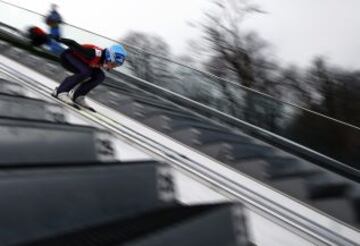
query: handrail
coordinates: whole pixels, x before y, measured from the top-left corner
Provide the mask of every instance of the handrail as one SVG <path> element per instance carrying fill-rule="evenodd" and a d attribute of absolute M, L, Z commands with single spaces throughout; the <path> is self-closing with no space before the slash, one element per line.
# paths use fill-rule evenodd
<path fill-rule="evenodd" d="M 322 113 L 317 112 L 287 101 L 279 99 L 265 93 L 256 90 L 252 88 L 247 87 L 233 81 L 223 78 L 219 77 L 215 75 L 187 65 L 166 57 L 159 55 L 154 54 L 149 51 L 136 47 L 126 43 L 120 42 L 119 41 L 101 34 L 96 33 L 87 29 L 70 24 L 71 23 L 63 22 L 67 25 L 83 31 L 111 41 L 116 43 L 120 43 L 127 47 L 141 52 L 152 56 L 158 58 L 165 60 L 172 63 L 192 70 L 214 79 L 230 84 L 234 86 L 255 94 L 265 97 L 274 101 L 288 105 L 306 112 L 326 119 L 335 122 L 344 126 L 349 127 L 355 130 L 360 131 L 360 127 L 344 121 L 328 116 Z M 15 4 L 9 3 L 3 0 L 0 0 L 0 2 L 7 4 L 12 6 L 32 13 L 43 17 L 46 16 L 35 11 L 19 6 Z"/>

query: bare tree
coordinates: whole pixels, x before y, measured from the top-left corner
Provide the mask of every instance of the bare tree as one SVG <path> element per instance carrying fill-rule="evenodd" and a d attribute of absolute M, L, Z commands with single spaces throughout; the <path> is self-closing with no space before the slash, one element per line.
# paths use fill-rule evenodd
<path fill-rule="evenodd" d="M 213 56 L 219 58 L 222 62 L 226 63 L 226 66 L 230 73 L 234 73 L 237 77 L 239 82 L 243 85 L 248 87 L 252 87 L 255 81 L 253 67 L 253 54 L 256 50 L 251 50 L 251 44 L 247 37 L 247 33 L 241 30 L 241 24 L 249 14 L 262 12 L 259 7 L 249 3 L 249 1 L 243 0 L 215 0 L 214 3 L 215 8 L 210 12 L 205 14 L 205 19 L 203 23 L 200 23 L 200 26 L 203 31 L 204 38 L 209 48 L 212 50 Z"/>
<path fill-rule="evenodd" d="M 311 88 L 310 98 L 306 107 L 314 111 L 320 112 L 333 118 L 347 122 L 359 127 L 360 125 L 360 72 L 356 71 L 350 71 L 331 65 L 323 57 L 316 57 L 304 76 L 307 86 Z M 360 145 L 360 132 L 356 129 L 346 124 L 342 124 L 321 116 L 299 110 L 286 131 L 286 136 L 311 148 L 360 169 L 360 155 L 358 150 Z"/>
<path fill-rule="evenodd" d="M 358 114 L 354 114 L 355 112 L 360 110 L 360 77 L 358 71 L 348 71 L 336 66 L 330 65 L 328 63 L 323 57 L 316 57 L 313 61 L 312 65 L 307 72 L 307 81 L 315 91 L 319 100 L 314 101 L 310 106 L 315 110 L 321 112 L 329 116 L 349 122 L 356 122 L 357 125 L 360 125 L 359 119 L 356 120 Z"/>
<path fill-rule="evenodd" d="M 308 73 L 308 80 L 315 88 L 322 98 L 323 106 L 321 111 L 326 114 L 333 117 L 336 115 L 336 103 L 335 92 L 338 85 L 333 75 L 329 70 L 326 60 L 322 57 L 316 57 L 313 61 L 312 67 L 310 69 Z"/>
<path fill-rule="evenodd" d="M 211 73 L 238 83 L 243 86 L 256 89 L 260 88 L 266 91 L 271 87 L 270 83 L 273 82 L 271 71 L 277 68 L 276 63 L 269 58 L 265 51 L 268 46 L 266 42 L 253 32 L 243 31 L 242 26 L 243 22 L 249 15 L 264 12 L 257 6 L 246 0 L 214 0 L 214 8 L 205 14 L 205 19 L 197 26 L 201 28 L 206 46 L 210 57 L 204 64 L 205 68 Z M 265 122 L 266 114 L 263 108 L 269 106 L 272 102 L 269 101 L 259 100 L 258 95 L 230 84 L 219 81 L 224 99 L 222 102 L 226 112 L 234 116 L 242 118 L 253 123 Z"/>
<path fill-rule="evenodd" d="M 294 103 L 298 105 L 306 107 L 310 105 L 313 101 L 316 96 L 312 85 L 307 83 L 304 74 L 303 70 L 298 67 L 294 65 L 289 65 L 289 66 L 279 69 L 279 74 L 274 80 L 272 84 L 274 89 L 278 94 L 278 98 L 282 98 L 287 101 Z"/>
<path fill-rule="evenodd" d="M 139 32 L 131 31 L 121 40 L 124 43 L 137 48 L 128 48 L 130 52 L 129 58 L 127 62 L 135 75 L 146 80 L 154 83 L 159 84 L 166 82 L 171 76 L 170 67 L 168 62 L 165 58 L 169 59 L 171 55 L 169 46 L 161 37 L 156 35 Z"/>

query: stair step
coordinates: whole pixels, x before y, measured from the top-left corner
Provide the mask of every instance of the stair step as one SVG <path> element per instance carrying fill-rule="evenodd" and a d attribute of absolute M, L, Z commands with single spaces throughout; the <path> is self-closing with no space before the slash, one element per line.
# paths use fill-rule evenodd
<path fill-rule="evenodd" d="M 155 115 L 151 117 L 144 119 L 142 122 L 156 129 L 166 132 L 174 131 L 186 128 L 193 127 L 207 127 L 208 129 L 212 129 L 216 130 L 220 129 L 220 127 L 204 122 L 198 120 L 182 118 L 173 119 L 167 116 L 161 115 Z"/>
<path fill-rule="evenodd" d="M 285 179 L 270 181 L 270 185 L 286 194 L 294 197 L 302 201 L 306 201 L 308 198 L 308 192 L 306 186 L 305 180 L 303 178 L 299 177 L 300 178 L 293 178 Z"/>
<path fill-rule="evenodd" d="M 172 182 L 168 183 L 168 187 L 164 186 L 164 182 L 171 179 L 171 177 L 165 177 L 164 166 L 153 163 L 142 163 L 132 164 L 120 163 L 106 164 L 98 163 L 91 165 L 56 166 L 48 167 L 42 166 L 30 168 L 17 168 L 1 170 L 0 191 L 1 196 L 0 211 L 0 242 L 4 245 L 13 245 L 61 235 L 65 233 L 108 223 L 117 220 L 127 219 L 152 210 L 172 206 L 174 198 Z"/>
<path fill-rule="evenodd" d="M 155 104 L 147 102 L 141 101 L 137 101 L 138 103 L 142 105 L 142 113 L 147 117 L 151 116 L 155 114 L 161 114 L 169 112 L 176 112 L 180 113 L 184 112 L 183 110 L 172 105 L 165 104 L 161 103 Z"/>
<path fill-rule="evenodd" d="M 182 129 L 169 133 L 169 135 L 192 146 L 197 145 L 199 146 L 211 144 L 219 142 L 227 142 L 228 140 L 232 143 L 236 142 L 237 143 L 251 143 L 252 141 L 250 138 L 244 135 L 236 134 L 232 133 L 226 129 L 221 129 L 215 130 L 213 129 L 209 129 L 205 127 L 191 127 Z"/>
<path fill-rule="evenodd" d="M 177 112 L 173 111 L 175 112 L 162 112 L 164 113 L 160 115 L 168 117 L 172 120 L 187 120 L 191 121 L 191 120 L 195 121 L 206 122 L 206 119 L 199 117 L 198 116 L 193 114 L 190 112 Z"/>
<path fill-rule="evenodd" d="M 8 119 L 0 119 L 0 165 L 14 165 L 18 164 L 23 165 L 25 164 L 69 162 L 104 161 L 114 160 L 114 149 L 108 132 L 87 126 L 73 125 L 48 122 L 27 121 Z"/>
<path fill-rule="evenodd" d="M 223 142 L 219 142 L 217 143 L 209 144 L 202 146 L 199 148 L 200 150 L 208 155 L 209 155 L 218 160 L 224 162 L 229 162 L 229 160 L 228 155 L 231 149 L 231 145 L 229 143 Z"/>
<path fill-rule="evenodd" d="M 266 170 L 265 172 L 266 162 L 263 160 L 256 159 L 254 160 L 250 160 L 238 161 L 234 163 L 230 163 L 230 165 L 241 172 L 242 172 L 250 176 L 251 177 L 261 181 L 265 181 L 266 177 Z"/>
<path fill-rule="evenodd" d="M 275 156 L 277 153 L 273 147 L 262 145 L 255 143 L 247 143 L 243 144 L 230 144 L 229 152 L 227 156 L 227 159 L 232 161 L 236 161 L 244 159 L 257 159 L 261 158 L 266 159 Z"/>
<path fill-rule="evenodd" d="M 318 174 L 320 172 L 320 169 L 315 167 L 314 165 L 298 159 L 290 157 L 276 157 L 267 159 L 267 174 L 269 179 L 277 179 L 295 177 L 304 177 Z"/>
<path fill-rule="evenodd" d="M 327 199 L 323 199 L 310 202 L 313 206 L 322 211 L 344 222 L 349 224 L 354 225 L 358 224 L 359 222 L 356 217 L 356 213 L 355 213 L 353 205 L 348 199 L 340 198 L 331 198 Z"/>
<path fill-rule="evenodd" d="M 57 104 L 50 103 L 45 101 L 20 96 L 0 95 L 0 118 L 28 119 L 29 120 L 39 120 L 55 122 L 64 122 L 66 121 L 61 107 Z"/>
<path fill-rule="evenodd" d="M 17 95 L 21 96 L 25 95 L 25 92 L 23 86 L 19 84 L 9 81 L 5 79 L 0 78 L 0 93 L 2 94 L 13 95 Z"/>
<path fill-rule="evenodd" d="M 180 206 L 163 209 L 151 212 L 126 220 L 122 220 L 68 234 L 37 242 L 33 245 L 100 245 L 126 245 L 139 246 L 172 245 L 176 246 L 185 245 L 193 246 L 202 245 L 238 245 L 242 246 L 249 245 L 248 236 L 246 232 L 246 226 L 243 219 L 233 213 L 233 206 L 220 204 L 221 205 L 205 205 L 188 207 Z"/>
<path fill-rule="evenodd" d="M 309 195 L 309 198 L 314 199 L 312 200 L 318 199 L 329 198 L 333 197 L 333 198 L 345 196 L 347 192 L 351 186 L 345 179 L 340 177 L 340 176 L 329 174 L 321 174 L 320 172 L 320 174 L 309 177 L 306 181 L 307 181 L 307 187 Z"/>

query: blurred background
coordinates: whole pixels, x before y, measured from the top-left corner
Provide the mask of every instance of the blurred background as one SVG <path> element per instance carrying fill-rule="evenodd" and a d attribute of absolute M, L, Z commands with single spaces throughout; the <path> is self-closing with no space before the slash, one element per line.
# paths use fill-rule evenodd
<path fill-rule="evenodd" d="M 135 234 L 143 241 L 129 245 L 146 245 L 148 235 L 142 236 L 143 228 L 156 222 L 160 212 L 171 216 L 160 223 L 168 226 L 185 214 L 190 216 L 205 211 L 231 212 L 223 224 L 233 219 L 233 205 L 216 205 L 213 204 L 231 202 L 244 204 L 236 219 L 241 237 L 228 245 L 355 245 L 360 222 L 360 67 L 357 60 L 360 18 L 356 11 L 360 9 L 360 1 L 346 0 L 105 0 L 100 2 L 63 0 L 63 1 L 1 0 L 1 85 L 17 77 L 16 81 L 43 93 L 48 101 L 49 84 L 53 87 L 69 74 L 58 65 L 59 46 L 51 42 L 40 48 L 31 47 L 25 34 L 28 27 L 34 25 L 82 43 L 92 43 L 104 47 L 116 43 L 124 44 L 129 55 L 125 65 L 108 74 L 104 83 L 91 93 L 92 99 L 163 134 L 148 137 L 146 141 L 159 141 L 166 158 L 157 156 L 155 165 L 152 160 L 137 160 L 138 172 L 145 175 L 138 180 L 132 163 L 122 159 L 133 146 L 114 147 L 120 151 L 121 155 L 113 157 L 112 161 L 120 161 L 103 169 L 111 176 L 111 168 L 118 176 L 114 180 L 98 179 L 83 181 L 91 187 L 103 182 L 105 188 L 94 191 L 98 200 L 91 198 L 93 192 L 86 188 L 73 189 L 72 197 L 61 191 L 59 197 L 51 197 L 57 186 L 77 188 L 77 175 L 72 176 L 72 169 L 63 175 L 64 179 L 45 191 L 50 197 L 39 196 L 52 210 L 65 212 L 55 204 L 46 202 L 60 199 L 67 206 L 75 200 L 73 209 L 81 215 L 83 191 L 90 203 L 101 200 L 102 193 L 116 199 L 104 199 L 115 217 L 125 211 L 133 214 L 132 209 L 143 202 L 141 194 L 151 194 L 154 204 L 158 202 L 156 170 L 167 161 L 173 165 L 179 158 L 183 164 L 190 161 L 208 168 L 220 163 L 221 169 L 212 170 L 231 184 L 214 190 L 214 179 L 175 174 L 182 177 L 172 184 L 171 178 L 164 174 L 169 194 L 174 192 L 173 186 L 206 207 L 175 208 L 162 198 L 159 206 L 143 205 L 150 215 L 130 218 L 140 224 Z M 104 164 L 91 150 L 94 138 L 90 134 L 75 138 L 70 133 L 72 130 L 64 123 L 66 116 L 52 112 L 51 120 L 49 116 L 42 116 L 36 105 L 30 111 L 17 93 L 18 88 L 6 90 L 1 87 L 0 100 L 9 101 L 9 92 L 16 110 L 8 110 L 10 104 L 3 103 L 0 120 L 4 135 L 0 162 L 16 174 L 17 169 L 8 164 L 14 162 L 27 174 L 22 176 L 39 175 L 26 167 L 29 163 L 44 171 L 42 177 L 48 183 L 47 172 L 71 164 L 75 170 L 77 165 L 89 162 L 102 170 Z M 37 126 L 34 117 L 45 117 L 43 121 L 54 121 L 63 128 L 56 135 L 22 131 L 26 144 L 22 145 L 21 154 L 16 154 L 9 143 L 18 137 L 10 128 L 8 118 L 21 119 Z M 91 230 L 84 232 L 75 228 L 81 224 L 70 216 L 68 222 L 56 222 L 58 217 L 54 212 L 51 222 L 59 234 L 40 246 L 55 242 L 65 224 L 74 225 L 74 237 L 93 235 Z M 111 122 L 111 136 L 117 136 L 127 119 L 110 116 L 102 109 L 98 116 L 90 115 L 90 120 Z M 40 147 L 44 136 L 54 145 L 47 146 L 50 154 L 33 155 L 31 144 L 35 138 Z M 194 152 L 176 152 L 180 147 L 169 150 L 172 144 L 161 142 L 164 135 Z M 107 211 L 97 207 L 83 214 L 84 217 L 105 218 Z M 260 201 L 246 196 L 246 192 L 232 191 L 234 183 L 238 189 L 245 187 L 261 198 Z M 26 202 L 26 189 L 21 188 L 12 201 L 17 204 L 22 199 Z M 114 154 L 102 132 L 100 142 L 105 142 L 105 153 Z M 55 8 L 62 21 L 47 21 Z M 140 135 L 149 131 L 137 125 L 126 124 L 126 127 L 135 127 Z M 69 155 L 73 149 L 85 154 L 78 160 L 71 159 L 77 155 Z M 125 230 L 108 222 L 111 232 Z M 217 230 L 212 228 L 195 235 L 209 235 Z M 88 167 L 81 167 L 85 177 L 93 172 Z M 20 64 L 39 73 L 29 81 L 34 74 L 18 65 Z M 203 163 L 196 159 L 200 153 L 208 158 Z M 6 234 L 11 240 L 17 240 L 15 233 Z M 197 183 L 198 191 L 186 183 Z M 207 196 L 216 193 L 215 203 Z M 201 225 L 215 225 L 216 217 L 212 223 L 201 222 Z M 178 203 L 187 203 L 184 198 L 176 198 Z M 145 180 L 150 183 L 148 189 L 142 183 Z M 152 245 L 160 245 L 156 236 Z M 227 240 L 233 235 L 227 235 L 219 240 Z M 86 224 L 99 226 L 99 221 Z M 36 205 L 37 197 L 29 199 Z M 52 80 L 41 88 L 43 81 Z M 52 226 L 41 228 L 33 235 Z M 93 122 L 89 125 L 104 128 Z M 37 191 L 37 183 L 30 188 Z M 10 201 L 5 209 L 12 209 Z M 26 211 L 19 204 L 18 211 Z M 128 185 L 134 177 L 134 186 Z M 268 228 L 278 232 L 272 235 Z M 86 143 L 85 150 L 78 146 Z M 27 181 L 30 184 L 39 177 Z M 59 147 L 63 152 L 56 154 Z"/>

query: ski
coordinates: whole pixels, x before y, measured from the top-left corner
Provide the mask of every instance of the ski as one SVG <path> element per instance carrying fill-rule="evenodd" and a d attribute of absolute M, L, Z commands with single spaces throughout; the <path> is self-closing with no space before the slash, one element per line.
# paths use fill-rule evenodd
<path fill-rule="evenodd" d="M 78 107 L 83 110 L 87 110 L 92 112 L 95 113 L 97 112 L 94 108 L 90 107 L 85 107 L 81 105 L 76 103 L 75 101 L 74 104 Z"/>
<path fill-rule="evenodd" d="M 81 110 L 81 109 L 80 105 L 79 105 L 75 103 L 67 103 L 61 100 L 52 93 L 51 92 L 51 96 L 57 100 L 58 101 L 62 103 L 73 107 L 74 108 L 79 109 L 77 110 Z"/>

